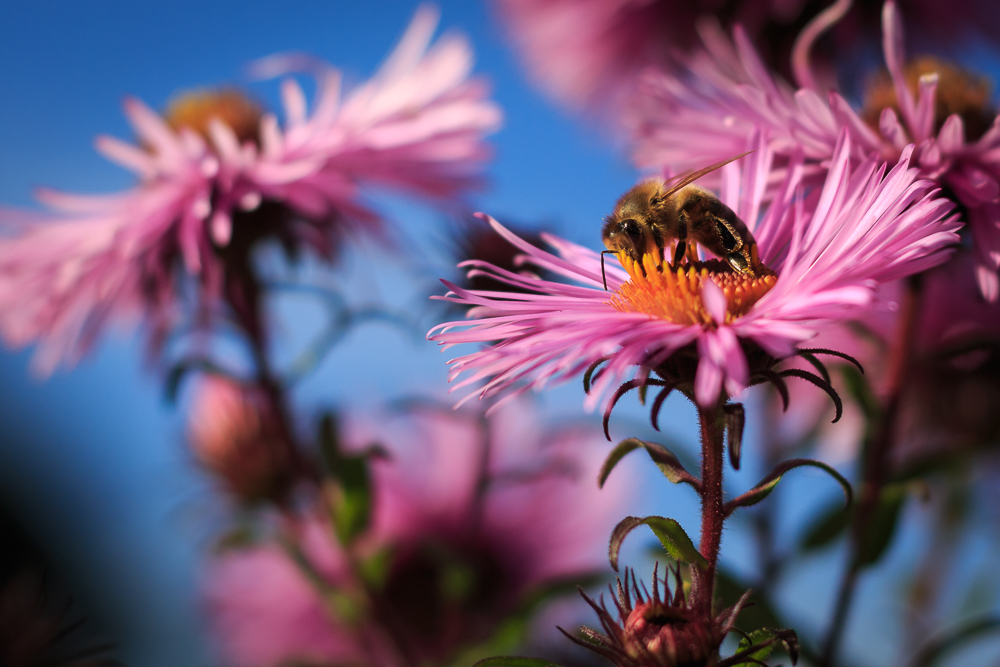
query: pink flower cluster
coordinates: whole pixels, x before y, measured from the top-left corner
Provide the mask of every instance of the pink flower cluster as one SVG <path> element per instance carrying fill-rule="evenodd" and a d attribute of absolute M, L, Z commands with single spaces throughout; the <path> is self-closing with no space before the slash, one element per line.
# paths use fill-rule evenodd
<path fill-rule="evenodd" d="M 720 32 L 703 32 L 703 47 L 675 70 L 648 71 L 636 104 L 626 111 L 633 139 L 635 161 L 642 167 L 679 171 L 699 167 L 744 151 L 753 137 L 762 133 L 782 165 L 802 155 L 807 176 L 816 184 L 828 171 L 841 133 L 847 131 L 853 140 L 852 160 L 858 163 L 874 155 L 894 163 L 908 145 L 914 145 L 913 163 L 924 176 L 950 189 L 967 210 L 967 219 L 976 251 L 977 278 L 984 297 L 995 301 L 1000 295 L 1000 126 L 996 120 L 982 136 L 969 136 L 961 113 L 937 118 L 940 100 L 939 75 L 931 72 L 920 78 L 917 92 L 912 91 L 904 71 L 906 63 L 901 20 L 894 1 L 887 1 L 883 13 L 883 46 L 897 107 L 881 108 L 876 128 L 871 126 L 843 96 L 833 90 L 824 94 L 814 86 L 817 78 L 804 60 L 795 72 L 802 87 L 794 90 L 768 70 L 742 29 L 735 28 L 732 42 Z M 781 181 L 783 169 L 777 169 L 772 184 Z"/>

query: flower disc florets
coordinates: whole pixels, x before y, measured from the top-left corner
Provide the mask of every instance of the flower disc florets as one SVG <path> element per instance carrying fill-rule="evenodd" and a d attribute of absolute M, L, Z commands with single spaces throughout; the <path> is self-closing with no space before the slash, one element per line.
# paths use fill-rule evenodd
<path fill-rule="evenodd" d="M 918 96 L 922 82 L 929 81 L 924 77 L 932 77 L 936 82 L 933 131 L 937 134 L 950 116 L 957 115 L 962 121 L 967 141 L 977 141 L 992 125 L 996 115 L 990 107 L 991 90 L 988 80 L 953 64 L 933 57 L 924 56 L 915 58 L 907 63 L 902 72 L 902 77 L 912 96 Z M 879 130 L 880 118 L 885 109 L 891 109 L 898 115 L 902 114 L 896 83 L 888 72 L 884 72 L 872 79 L 866 90 L 862 116 L 872 128 Z"/>
<path fill-rule="evenodd" d="M 235 88 L 197 90 L 183 93 L 170 100 L 164 114 L 164 120 L 169 127 L 176 131 L 186 128 L 195 132 L 207 141 L 211 141 L 211 124 L 216 120 L 231 129 L 241 144 L 248 142 L 260 143 L 260 122 L 264 115 L 264 109 L 245 93 Z"/>
<path fill-rule="evenodd" d="M 760 277 L 734 272 L 725 262 L 715 259 L 683 264 L 675 268 L 657 261 L 652 254 L 642 254 L 642 265 L 634 261 L 624 253 L 619 253 L 618 258 L 631 279 L 621 285 L 610 301 L 613 307 L 623 312 L 644 313 L 680 324 L 711 324 L 715 321 L 706 308 L 702 295 L 704 282 L 711 281 L 720 288 L 726 300 L 725 324 L 743 315 L 775 285 L 778 276 L 766 268 Z"/>

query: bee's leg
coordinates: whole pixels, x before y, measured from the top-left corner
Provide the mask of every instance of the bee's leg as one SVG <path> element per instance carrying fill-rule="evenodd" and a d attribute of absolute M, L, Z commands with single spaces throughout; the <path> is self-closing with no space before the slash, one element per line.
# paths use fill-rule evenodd
<path fill-rule="evenodd" d="M 685 255 L 688 247 L 686 239 L 687 239 L 687 226 L 682 216 L 682 218 L 677 233 L 677 244 L 674 252 L 673 263 L 674 267 L 679 266 Z"/>
<path fill-rule="evenodd" d="M 699 262 L 701 258 L 698 251 L 698 244 L 695 242 L 689 242 L 687 250 L 687 256 L 689 263 L 693 264 Z"/>
<path fill-rule="evenodd" d="M 726 255 L 726 259 L 730 266 L 738 272 L 746 274 L 754 274 L 750 264 L 742 252 L 733 252 Z"/>
<path fill-rule="evenodd" d="M 682 240 L 678 242 L 674 252 L 673 263 L 675 267 L 679 265 L 685 256 L 687 251 L 687 242 Z"/>
<path fill-rule="evenodd" d="M 717 234 L 723 248 L 727 253 L 727 257 L 742 250 L 743 246 L 743 242 L 737 230 L 727 221 L 723 218 L 713 216 L 716 227 Z"/>

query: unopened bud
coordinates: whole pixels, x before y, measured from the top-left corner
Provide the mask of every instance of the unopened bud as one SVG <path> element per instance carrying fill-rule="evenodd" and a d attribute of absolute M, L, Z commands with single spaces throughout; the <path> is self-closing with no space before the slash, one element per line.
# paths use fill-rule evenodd
<path fill-rule="evenodd" d="M 201 381 L 195 393 L 188 426 L 188 438 L 191 449 L 199 462 L 221 480 L 232 494 L 246 502 L 280 498 L 287 490 L 293 477 L 292 452 L 291 445 L 269 403 L 261 391 L 218 376 L 209 376 Z"/>

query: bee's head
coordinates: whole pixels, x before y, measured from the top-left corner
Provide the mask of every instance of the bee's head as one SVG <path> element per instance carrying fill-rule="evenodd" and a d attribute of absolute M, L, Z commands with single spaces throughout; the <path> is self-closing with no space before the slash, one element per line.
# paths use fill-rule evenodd
<path fill-rule="evenodd" d="M 606 218 L 602 230 L 603 241 L 608 249 L 617 252 L 625 252 L 633 261 L 641 262 L 642 254 L 651 253 L 660 261 L 663 245 L 662 233 L 657 228 L 657 222 L 663 213 L 662 182 L 652 178 L 637 185 L 624 194 L 618 201 L 612 214 Z"/>

